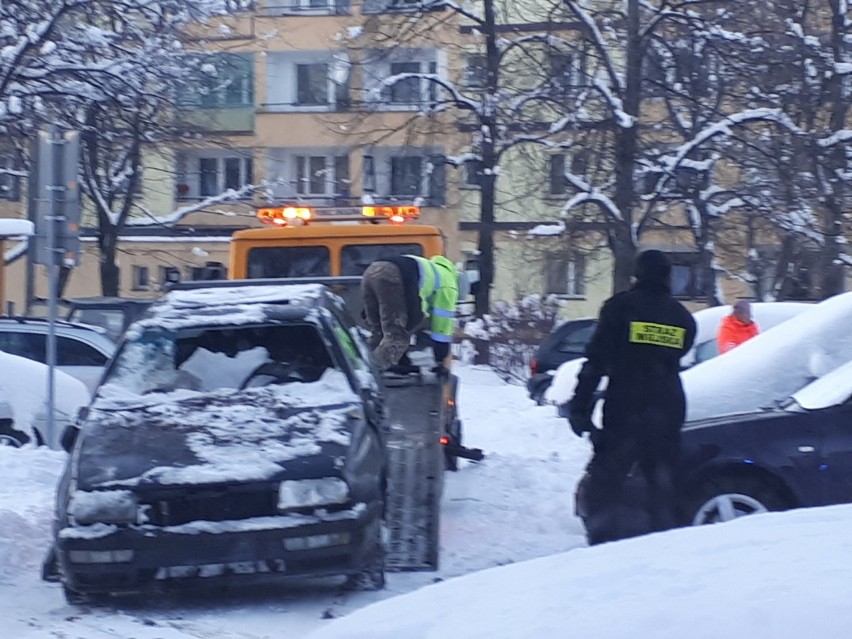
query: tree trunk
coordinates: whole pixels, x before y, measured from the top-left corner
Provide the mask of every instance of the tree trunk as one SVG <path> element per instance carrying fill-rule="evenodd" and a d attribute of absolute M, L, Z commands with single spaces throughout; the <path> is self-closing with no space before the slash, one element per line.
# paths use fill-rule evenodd
<path fill-rule="evenodd" d="M 614 233 L 611 233 L 610 240 L 614 260 L 613 281 L 613 293 L 629 289 L 637 247 L 633 235 L 633 207 L 635 196 L 634 174 L 637 149 L 638 118 L 640 101 L 641 71 L 641 61 L 642 55 L 639 28 L 640 24 L 639 7 L 639 0 L 627 0 L 627 61 L 624 85 L 623 107 L 625 112 L 634 118 L 634 126 L 627 127 L 616 125 L 615 154 L 615 185 L 614 202 L 622 217 L 614 222 Z"/>
<path fill-rule="evenodd" d="M 100 265 L 101 291 L 103 296 L 119 296 L 120 282 L 119 268 L 116 261 L 117 245 L 117 233 L 112 230 L 106 231 L 102 228 L 99 242 L 100 254 Z"/>
<path fill-rule="evenodd" d="M 495 196 L 497 175 L 496 170 L 500 159 L 495 147 L 495 136 L 498 132 L 493 113 L 486 109 L 482 116 L 480 131 L 484 131 L 482 142 L 482 175 L 480 187 L 480 222 L 478 242 L 479 280 L 475 296 L 475 316 L 481 317 L 489 312 L 491 290 L 494 280 L 494 248 Z M 497 43 L 496 17 L 493 0 L 485 0 L 483 4 L 483 14 L 486 51 L 486 95 L 493 96 L 497 93 L 500 57 L 500 52 Z"/>

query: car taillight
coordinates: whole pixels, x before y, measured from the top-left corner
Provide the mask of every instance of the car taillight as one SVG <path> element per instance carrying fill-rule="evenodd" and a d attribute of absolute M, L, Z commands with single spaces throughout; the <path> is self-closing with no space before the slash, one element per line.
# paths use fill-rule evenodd
<path fill-rule="evenodd" d="M 537 374 L 537 369 L 538 365 L 537 360 L 536 358 L 532 358 L 530 361 L 530 376 L 533 376 Z"/>

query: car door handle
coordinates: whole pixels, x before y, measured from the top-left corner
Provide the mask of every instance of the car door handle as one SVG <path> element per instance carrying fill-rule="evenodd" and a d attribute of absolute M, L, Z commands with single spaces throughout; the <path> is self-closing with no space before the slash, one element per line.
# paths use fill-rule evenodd
<path fill-rule="evenodd" d="M 798 452 L 803 453 L 814 453 L 816 449 L 815 448 L 814 446 L 806 445 L 802 445 L 798 447 Z"/>

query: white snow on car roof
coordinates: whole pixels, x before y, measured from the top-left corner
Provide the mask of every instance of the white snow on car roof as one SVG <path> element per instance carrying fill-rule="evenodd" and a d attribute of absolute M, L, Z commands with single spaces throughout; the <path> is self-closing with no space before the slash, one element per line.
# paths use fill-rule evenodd
<path fill-rule="evenodd" d="M 785 399 L 823 375 L 852 360 L 852 292 L 835 296 L 815 305 L 784 323 L 782 328 L 765 332 L 726 353 L 685 371 L 682 376 L 687 397 L 687 421 L 753 411 Z"/>
<path fill-rule="evenodd" d="M 842 365 L 793 394 L 792 398 L 803 408 L 809 410 L 816 410 L 836 405 L 845 401 L 852 396 L 852 361 Z"/>
<path fill-rule="evenodd" d="M 158 301 L 156 312 L 166 312 L 167 308 L 181 309 L 205 307 L 226 306 L 238 304 L 275 303 L 286 301 L 301 303 L 311 300 L 316 300 L 321 297 L 324 287 L 318 284 L 284 284 L 280 285 L 271 285 L 216 287 L 171 291 Z"/>
<path fill-rule="evenodd" d="M 172 291 L 157 301 L 150 309 L 151 316 L 140 320 L 131 327 L 127 335 L 133 335 L 143 328 L 161 328 L 167 330 L 178 330 L 182 328 L 201 325 L 241 325 L 267 321 L 266 305 L 288 303 L 298 306 L 312 306 L 321 298 L 324 287 L 318 284 L 282 285 L 218 287 Z"/>

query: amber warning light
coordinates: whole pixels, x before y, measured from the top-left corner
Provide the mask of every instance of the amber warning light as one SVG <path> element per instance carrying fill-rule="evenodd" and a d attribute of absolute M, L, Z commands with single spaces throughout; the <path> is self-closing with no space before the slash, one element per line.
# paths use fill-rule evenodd
<path fill-rule="evenodd" d="M 394 205 L 392 206 L 373 206 L 330 208 L 316 208 L 291 206 L 263 208 L 257 209 L 257 218 L 265 223 L 283 226 L 290 226 L 303 225 L 313 221 L 321 220 L 330 221 L 355 221 L 359 220 L 376 222 L 386 220 L 394 224 L 400 224 L 419 217 L 420 213 L 419 207 L 414 205 Z"/>

